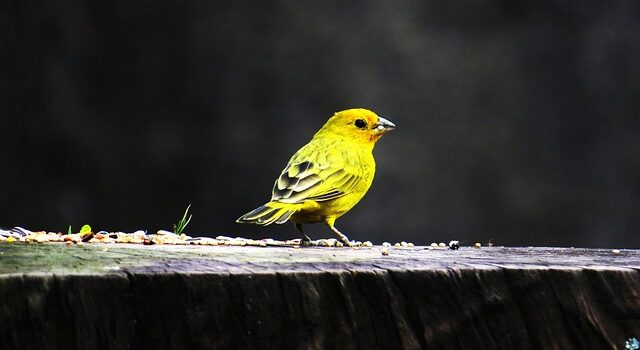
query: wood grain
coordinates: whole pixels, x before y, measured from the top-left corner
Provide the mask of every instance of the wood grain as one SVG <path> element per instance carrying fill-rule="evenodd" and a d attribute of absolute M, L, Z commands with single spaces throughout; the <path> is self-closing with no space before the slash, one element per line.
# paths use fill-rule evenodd
<path fill-rule="evenodd" d="M 0 249 L 0 311 L 0 349 L 60 348 L 69 349 L 155 348 L 350 349 L 542 349 L 624 348 L 625 339 L 640 337 L 640 250 L 622 250 L 618 255 L 609 250 L 561 248 L 462 248 L 458 250 L 430 250 L 420 246 L 410 249 L 390 248 L 388 256 L 381 254 L 381 248 L 315 248 L 106 245 L 66 246 L 62 244 L 1 244 Z"/>

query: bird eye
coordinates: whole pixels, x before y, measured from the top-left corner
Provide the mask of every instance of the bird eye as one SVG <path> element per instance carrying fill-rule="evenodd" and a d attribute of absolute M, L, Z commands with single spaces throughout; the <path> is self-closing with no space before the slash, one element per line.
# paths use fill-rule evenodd
<path fill-rule="evenodd" d="M 362 129 L 366 126 L 366 122 L 362 119 L 357 119 L 354 123 L 355 126 L 361 129 Z"/>

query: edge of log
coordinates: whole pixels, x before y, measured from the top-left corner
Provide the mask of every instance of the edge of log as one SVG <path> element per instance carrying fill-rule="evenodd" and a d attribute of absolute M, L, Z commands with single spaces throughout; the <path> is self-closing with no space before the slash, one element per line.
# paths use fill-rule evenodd
<path fill-rule="evenodd" d="M 387 256 L 381 254 L 381 247 L 353 249 L 345 248 L 272 248 L 85 245 L 81 247 L 69 247 L 59 244 L 37 245 L 0 245 L 0 318 L 7 325 L 0 333 L 0 347 L 5 348 L 252 348 L 452 348 L 471 349 L 494 348 L 623 348 L 626 339 L 640 336 L 640 250 L 625 250 L 616 255 L 609 250 L 550 248 L 463 248 L 459 250 L 430 250 L 424 247 L 409 249 L 390 249 Z"/>

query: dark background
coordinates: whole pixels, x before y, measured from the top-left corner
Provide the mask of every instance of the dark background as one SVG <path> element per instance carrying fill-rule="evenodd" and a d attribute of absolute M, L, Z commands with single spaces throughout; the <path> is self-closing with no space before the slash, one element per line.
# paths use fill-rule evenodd
<path fill-rule="evenodd" d="M 290 157 L 336 110 L 366 106 L 396 123 L 397 130 L 383 138 L 374 149 L 379 171 L 368 196 L 336 225 L 353 239 L 394 242 L 404 240 L 420 244 L 458 239 L 467 243 L 492 241 L 499 245 L 538 245 L 639 248 L 640 203 L 640 1 L 305 1 L 107 1 L 79 3 L 67 2 L 4 1 L 0 6 L 0 157 L 0 226 L 61 231 L 87 223 L 99 230 L 169 229 L 190 202 L 194 218 L 186 231 L 192 235 L 297 238 L 293 225 L 262 228 L 235 224 L 235 218 L 268 200 L 273 182 Z M 317 225 L 307 227 L 311 237 L 331 237 L 327 228 Z"/>

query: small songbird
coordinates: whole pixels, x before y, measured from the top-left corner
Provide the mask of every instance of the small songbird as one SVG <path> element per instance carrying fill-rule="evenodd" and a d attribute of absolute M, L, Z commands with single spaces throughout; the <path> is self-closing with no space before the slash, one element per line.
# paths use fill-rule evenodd
<path fill-rule="evenodd" d="M 287 221 L 292 221 L 303 236 L 301 244 L 308 244 L 311 240 L 303 233 L 302 224 L 324 222 L 345 245 L 351 245 L 349 239 L 334 226 L 336 220 L 356 205 L 368 191 L 373 180 L 375 171 L 375 162 L 372 152 L 375 144 L 383 134 L 395 128 L 393 123 L 366 109 L 348 109 L 334 114 L 309 142 L 296 152 L 275 182 L 270 201 L 237 219 L 237 223 L 249 223 L 261 225 L 281 224 Z"/>

